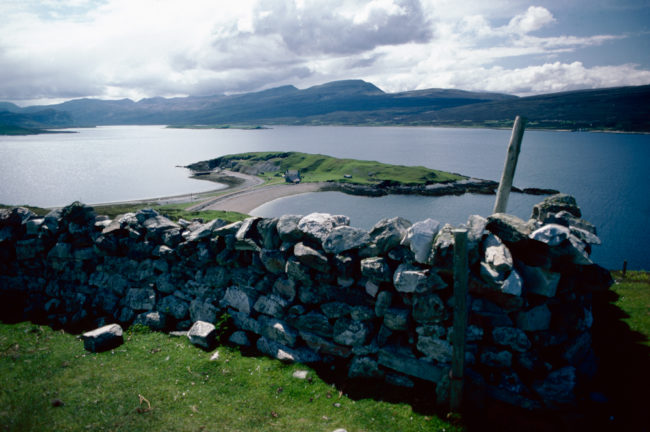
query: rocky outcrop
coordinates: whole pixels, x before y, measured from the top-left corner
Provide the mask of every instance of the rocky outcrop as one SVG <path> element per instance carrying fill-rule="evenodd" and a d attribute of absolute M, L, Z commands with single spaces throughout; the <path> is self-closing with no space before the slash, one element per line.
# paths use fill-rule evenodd
<path fill-rule="evenodd" d="M 217 322 L 227 312 L 235 329 L 230 341 L 284 361 L 346 364 L 352 379 L 383 379 L 394 385 L 411 386 L 421 380 L 438 384 L 437 399 L 444 403 L 451 364 L 454 304 L 452 265 L 454 242 L 452 227 L 430 220 L 413 223 L 401 218 L 382 219 L 368 232 L 350 227 L 348 217 L 320 214 L 283 216 L 277 219 L 250 218 L 237 223 L 187 221 L 173 222 L 149 208 L 110 219 L 96 215 L 92 208 L 76 203 L 40 218 L 24 208 L 0 210 L 0 302 L 22 312 L 22 317 L 87 331 L 105 323 L 142 324 L 158 330 L 186 330 L 193 343 L 207 349 L 213 345 Z M 611 282 L 608 272 L 590 261 L 591 245 L 600 243 L 594 227 L 580 218 L 580 211 L 571 196 L 555 196 L 535 207 L 532 219 L 525 221 L 510 215 L 471 216 L 464 226 L 468 229 L 470 310 L 466 352 L 468 389 L 525 408 L 557 407 L 573 402 L 585 371 L 595 369 L 590 330 L 593 323 L 591 300 L 594 292 L 607 290 Z"/>

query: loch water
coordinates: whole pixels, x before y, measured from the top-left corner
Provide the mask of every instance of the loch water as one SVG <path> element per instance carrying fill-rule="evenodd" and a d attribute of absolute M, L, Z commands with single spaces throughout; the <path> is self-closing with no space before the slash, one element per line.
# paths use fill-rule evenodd
<path fill-rule="evenodd" d="M 113 126 L 78 130 L 74 133 L 0 138 L 0 203 L 13 205 L 62 206 L 77 200 L 91 204 L 201 192 L 220 188 L 217 184 L 188 178 L 188 171 L 181 166 L 231 153 L 277 150 L 327 154 L 336 157 L 364 159 L 402 165 L 419 165 L 497 181 L 502 170 L 510 131 L 485 129 L 402 127 L 275 126 L 269 129 L 253 130 L 222 129 L 214 130 L 168 129 L 161 126 Z M 525 134 L 514 183 L 518 187 L 552 188 L 575 196 L 585 218 L 597 226 L 603 245 L 594 247 L 593 259 L 607 268 L 620 268 L 625 259 L 631 269 L 650 269 L 650 233 L 647 227 L 650 215 L 650 135 L 543 131 L 527 130 Z M 268 216 L 290 213 L 304 214 L 314 211 L 347 214 L 354 225 L 368 228 L 384 216 L 403 216 L 414 222 L 429 217 L 454 224 L 463 223 L 470 214 L 489 215 L 495 196 L 473 195 L 442 197 L 395 196 L 374 198 L 350 196 L 332 192 L 282 198 L 255 209 L 254 214 Z M 527 219 L 534 204 L 544 197 L 512 194 L 508 211 Z"/>

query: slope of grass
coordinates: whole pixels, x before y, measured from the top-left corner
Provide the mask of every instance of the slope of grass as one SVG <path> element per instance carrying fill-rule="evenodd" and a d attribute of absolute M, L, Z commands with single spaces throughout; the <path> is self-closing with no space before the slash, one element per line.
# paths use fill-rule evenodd
<path fill-rule="evenodd" d="M 611 288 L 618 296 L 615 305 L 626 312 L 627 316 L 622 319 L 632 330 L 645 336 L 645 340 L 640 342 L 650 347 L 650 273 L 641 271 L 632 271 L 623 276 L 621 271 L 611 273 L 616 282 Z"/>
<path fill-rule="evenodd" d="M 83 344 L 72 335 L 28 323 L 0 324 L 0 373 L 3 384 L 0 388 L 0 430 L 7 431 L 259 431 L 332 431 L 340 427 L 350 431 L 450 431 L 462 429 L 437 418 L 416 413 L 408 404 L 396 404 L 366 399 L 352 400 L 319 378 L 313 370 L 301 365 L 287 365 L 267 358 L 243 356 L 237 349 L 220 346 L 218 360 L 210 361 L 212 355 L 193 346 L 184 338 L 176 338 L 160 333 L 126 332 L 124 345 L 111 351 L 95 354 L 84 351 Z M 295 370 L 308 370 L 308 379 L 304 380 L 292 377 Z"/>
<path fill-rule="evenodd" d="M 210 161 L 195 164 L 189 168 L 198 169 L 210 169 L 221 164 L 234 162 L 241 166 L 250 167 L 263 164 L 267 166 L 275 165 L 278 171 L 283 173 L 287 170 L 300 170 L 303 182 L 322 182 L 327 181 L 346 182 L 360 184 L 375 184 L 383 182 L 388 182 L 406 185 L 421 185 L 458 180 L 466 178 L 460 175 L 432 169 L 421 166 L 406 166 L 386 164 L 380 162 L 349 159 L 341 159 L 318 154 L 309 154 L 297 152 L 253 152 L 226 156 Z"/>

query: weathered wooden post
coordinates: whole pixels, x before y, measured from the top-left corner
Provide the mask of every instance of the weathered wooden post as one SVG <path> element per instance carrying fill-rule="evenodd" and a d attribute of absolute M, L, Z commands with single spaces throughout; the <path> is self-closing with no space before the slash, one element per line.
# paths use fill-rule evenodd
<path fill-rule="evenodd" d="M 452 357 L 452 373 L 450 385 L 450 407 L 452 411 L 456 412 L 460 411 L 463 395 L 463 388 L 465 353 L 465 346 L 468 317 L 468 274 L 467 229 L 454 229 L 454 236 L 454 308 L 452 344 L 453 348 Z"/>
<path fill-rule="evenodd" d="M 501 213 L 506 212 L 509 195 L 511 190 L 516 167 L 521 146 L 521 143 L 527 120 L 523 117 L 517 116 L 514 123 L 505 161 L 504 167 L 498 189 L 497 196 L 494 208 L 493 213 Z"/>

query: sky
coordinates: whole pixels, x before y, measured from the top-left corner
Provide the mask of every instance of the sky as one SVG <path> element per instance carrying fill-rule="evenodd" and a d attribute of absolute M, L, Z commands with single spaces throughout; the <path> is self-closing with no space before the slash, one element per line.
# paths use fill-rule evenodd
<path fill-rule="evenodd" d="M 388 92 L 435 88 L 499 92 L 523 96 L 580 89 L 650 84 L 650 0 L 542 0 L 535 2 L 510 0 L 173 0 L 0 0 L 0 101 L 10 101 L 20 105 L 49 104 L 77 98 L 134 99 L 153 97 L 203 96 L 257 91 L 289 84 L 302 88 L 342 79 L 363 79 Z"/>

